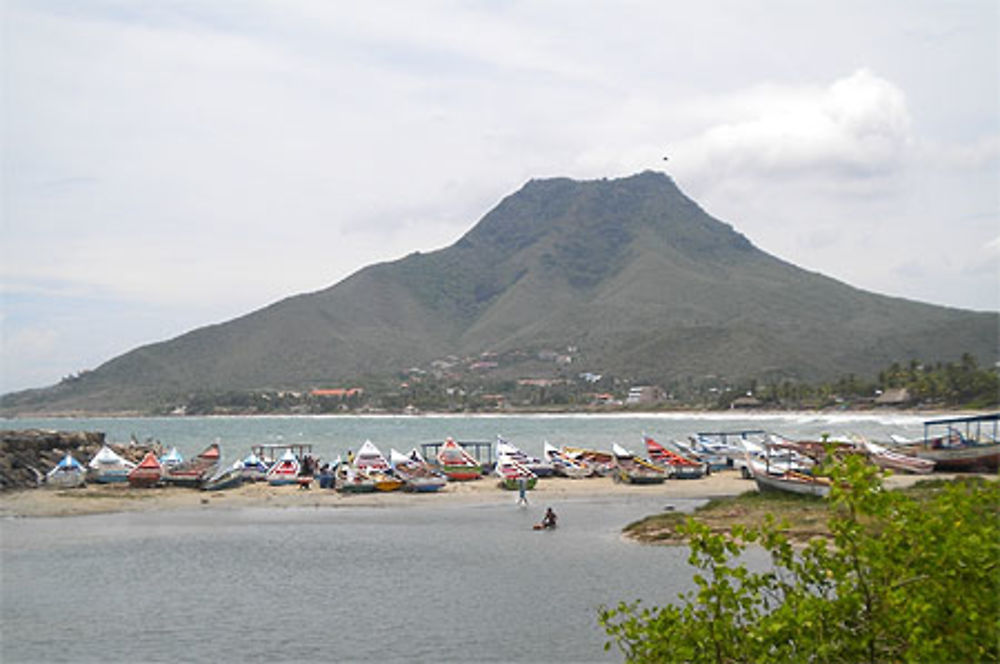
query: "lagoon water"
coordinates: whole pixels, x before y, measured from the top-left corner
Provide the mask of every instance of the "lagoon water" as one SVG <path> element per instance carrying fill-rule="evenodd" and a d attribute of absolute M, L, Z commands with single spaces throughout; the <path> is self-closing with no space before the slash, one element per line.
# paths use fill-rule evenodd
<path fill-rule="evenodd" d="M 618 653 L 602 651 L 605 638 L 597 623 L 597 607 L 640 598 L 647 604 L 663 604 L 691 587 L 685 548 L 642 546 L 622 540 L 619 532 L 626 523 L 664 508 L 663 500 L 648 492 L 625 498 L 568 499 L 553 505 L 561 519 L 555 532 L 531 531 L 547 505 L 516 506 L 512 495 L 498 491 L 495 502 L 471 505 L 430 501 L 397 508 L 222 509 L 11 519 L 0 522 L 0 659 L 5 662 L 284 661 L 618 661 Z M 450 435 L 462 440 L 490 440 L 500 433 L 531 453 L 540 454 L 542 441 L 607 448 L 614 441 L 638 450 L 642 431 L 665 438 L 705 431 L 763 428 L 801 437 L 852 431 L 883 439 L 890 433 L 919 436 L 922 420 L 907 416 L 682 416 L 549 417 L 162 418 L 79 420 L 8 420 L 3 427 L 105 430 L 111 442 L 153 438 L 190 456 L 217 438 L 230 458 L 246 453 L 251 443 L 311 442 L 317 455 L 328 459 L 370 438 L 386 452 L 390 446 L 403 450 Z M 672 501 L 679 509 L 692 509 L 699 501 Z"/>

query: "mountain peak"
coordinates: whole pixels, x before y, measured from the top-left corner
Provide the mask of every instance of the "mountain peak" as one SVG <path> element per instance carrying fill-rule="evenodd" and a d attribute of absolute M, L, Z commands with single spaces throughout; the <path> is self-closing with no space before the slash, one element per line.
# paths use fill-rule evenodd
<path fill-rule="evenodd" d="M 776 380 L 835 377 L 849 371 L 862 375 L 897 360 L 949 361 L 969 352 L 989 366 L 997 360 L 996 337 L 1000 316 L 952 310 L 874 295 L 799 268 L 764 253 L 728 225 L 708 215 L 664 173 L 647 171 L 623 178 L 579 181 L 566 178 L 534 179 L 505 198 L 452 247 L 367 267 L 324 291 L 289 298 L 246 316 L 135 350 L 109 361 L 76 382 L 5 399 L 9 407 L 124 409 L 168 401 L 198 390 L 303 389 L 371 376 L 382 377 L 447 356 L 474 357 L 486 351 L 516 351 L 529 358 L 538 350 L 572 346 L 582 349 L 571 370 L 587 370 L 644 381 L 701 380 L 706 376 Z M 507 368 L 504 378 L 521 377 L 521 366 Z"/>

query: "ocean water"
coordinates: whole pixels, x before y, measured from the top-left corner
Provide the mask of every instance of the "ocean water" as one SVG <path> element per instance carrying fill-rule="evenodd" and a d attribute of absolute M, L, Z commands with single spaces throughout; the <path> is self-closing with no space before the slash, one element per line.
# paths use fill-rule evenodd
<path fill-rule="evenodd" d="M 682 438 L 699 431 L 723 431 L 762 429 L 796 437 L 819 439 L 820 435 L 863 434 L 875 440 L 886 440 L 892 432 L 909 437 L 922 437 L 924 417 L 908 415 L 853 413 L 752 415 L 742 413 L 666 414 L 637 416 L 629 414 L 502 416 L 433 415 L 411 416 L 315 416 L 215 417 L 6 419 L 1 426 L 11 429 L 33 428 L 104 431 L 110 443 L 126 443 L 133 437 L 140 441 L 157 440 L 167 447 L 176 446 L 185 457 L 197 454 L 212 442 L 218 442 L 227 457 L 245 456 L 252 445 L 270 443 L 312 443 L 314 454 L 328 460 L 357 447 L 369 439 L 386 454 L 391 446 L 403 452 L 423 443 L 443 441 L 446 436 L 465 441 L 494 441 L 499 434 L 531 454 L 541 456 L 544 440 L 556 446 L 567 445 L 608 449 L 614 442 L 636 451 L 643 450 L 642 433 L 658 438 Z"/>
<path fill-rule="evenodd" d="M 598 606 L 636 598 L 653 605 L 667 603 L 692 586 L 686 548 L 644 546 L 622 540 L 620 530 L 627 523 L 664 508 L 664 501 L 646 490 L 627 497 L 560 500 L 553 505 L 561 520 L 556 532 L 532 531 L 548 504 L 517 507 L 511 494 L 498 491 L 496 501 L 472 505 L 430 503 L 390 508 L 337 507 L 221 509 L 2 520 L 0 524 L 0 656 L 2 662 L 461 661 L 534 662 L 620 661 L 619 653 L 603 651 L 604 635 L 597 623 Z M 607 448 L 613 441 L 639 450 L 642 431 L 665 438 L 701 431 L 764 428 L 799 437 L 855 431 L 878 439 L 892 433 L 915 436 L 922 431 L 920 418 L 838 416 L 716 417 L 453 417 L 193 418 L 6 421 L 5 427 L 104 430 L 113 443 L 152 437 L 192 455 L 217 437 L 228 455 L 244 454 L 252 443 L 309 441 L 323 458 L 343 453 L 370 438 L 386 451 L 453 436 L 465 440 L 491 440 L 499 433 L 532 453 L 540 453 L 542 441 Z M 699 501 L 670 501 L 677 509 L 693 509 Z"/>

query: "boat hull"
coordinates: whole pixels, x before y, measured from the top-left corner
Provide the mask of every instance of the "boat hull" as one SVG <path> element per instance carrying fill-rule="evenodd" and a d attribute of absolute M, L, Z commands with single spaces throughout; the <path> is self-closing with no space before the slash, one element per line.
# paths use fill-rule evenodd
<path fill-rule="evenodd" d="M 520 483 L 522 479 L 524 480 L 524 485 L 526 490 L 530 490 L 534 489 L 537 483 L 537 477 L 531 477 L 529 478 L 502 478 L 499 483 L 502 488 L 508 490 L 520 490 Z"/>
<path fill-rule="evenodd" d="M 997 471 L 1000 466 L 1000 443 L 995 444 L 970 446 L 953 449 L 932 449 L 920 448 L 915 451 L 915 455 L 919 458 L 935 462 L 935 470 L 946 471 Z"/>
<path fill-rule="evenodd" d="M 111 470 L 88 471 L 87 481 L 103 484 L 124 483 L 128 481 L 129 469 L 117 469 Z"/>
<path fill-rule="evenodd" d="M 200 488 L 205 491 L 218 491 L 225 490 L 237 487 L 241 485 L 243 481 L 242 472 L 238 469 L 234 469 L 218 477 L 214 477 L 204 481 Z"/>
<path fill-rule="evenodd" d="M 438 491 L 446 485 L 446 480 L 431 479 L 433 480 L 408 480 L 404 486 L 404 490 L 412 492 L 427 493 Z"/>
<path fill-rule="evenodd" d="M 364 481 L 360 482 L 345 482 L 340 484 L 335 488 L 338 492 L 351 494 L 358 493 L 371 493 L 375 491 L 375 486 L 374 482 L 368 481 Z"/>
<path fill-rule="evenodd" d="M 443 465 L 441 470 L 450 481 L 463 481 L 476 480 L 482 478 L 482 471 L 481 467 L 475 466 L 465 466 Z"/>
<path fill-rule="evenodd" d="M 388 492 L 400 490 L 404 486 L 404 482 L 402 480 L 395 478 L 387 478 L 375 480 L 374 486 L 376 491 L 384 492 Z"/>
<path fill-rule="evenodd" d="M 86 473 L 81 471 L 77 472 L 58 473 L 51 475 L 47 475 L 44 486 L 48 488 L 57 489 L 77 488 L 83 486 L 86 481 Z"/>
<path fill-rule="evenodd" d="M 162 479 L 161 473 L 157 471 L 153 471 L 144 473 L 137 473 L 133 471 L 128 478 L 129 485 L 134 488 L 151 488 L 160 484 Z"/>
<path fill-rule="evenodd" d="M 759 491 L 773 491 L 820 497 L 828 496 L 830 489 L 828 484 L 801 479 L 790 479 L 774 476 L 764 473 L 755 473 L 754 477 Z"/>

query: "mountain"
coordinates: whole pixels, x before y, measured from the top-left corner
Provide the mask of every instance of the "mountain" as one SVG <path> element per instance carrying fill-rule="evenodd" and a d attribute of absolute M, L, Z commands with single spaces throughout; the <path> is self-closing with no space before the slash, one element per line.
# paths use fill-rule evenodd
<path fill-rule="evenodd" d="M 201 328 L 171 340 L 137 348 L 76 379 L 52 387 L 5 396 L 4 409 L 113 410 L 140 408 L 198 390 L 297 389 L 335 385 L 363 376 L 387 375 L 449 355 L 464 356 L 494 351 L 578 348 L 578 368 L 646 380 L 704 376 L 830 379 L 851 372 L 867 376 L 897 360 L 950 361 L 967 352 L 988 366 L 997 361 L 998 314 L 958 310 L 873 294 L 795 266 L 763 252 L 731 227 L 709 216 L 663 173 L 646 172 L 622 179 L 581 182 L 562 178 L 531 181 L 501 202 L 453 246 L 365 268 L 326 290 L 294 296 L 227 323 Z"/>

